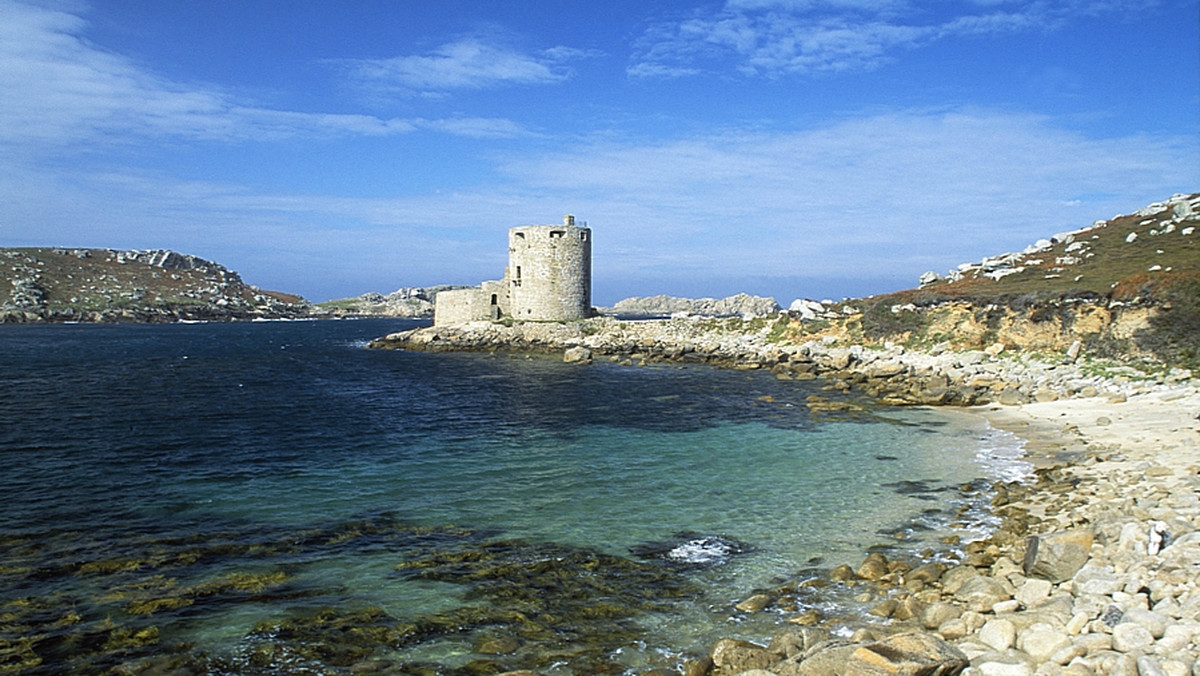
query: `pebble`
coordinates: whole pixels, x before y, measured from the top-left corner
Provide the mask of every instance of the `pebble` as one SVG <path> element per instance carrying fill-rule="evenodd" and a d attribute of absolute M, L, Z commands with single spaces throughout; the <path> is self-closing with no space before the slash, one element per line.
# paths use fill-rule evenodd
<path fill-rule="evenodd" d="M 1140 608 L 1131 608 L 1125 612 L 1121 622 L 1131 622 L 1136 623 L 1147 629 L 1154 639 L 1162 638 L 1168 626 L 1168 618 L 1161 614 Z"/>
<path fill-rule="evenodd" d="M 1016 636 L 1016 629 L 1011 621 L 1004 619 L 993 619 L 987 621 L 979 631 L 976 639 L 999 652 L 1003 652 L 1014 645 Z"/>
<path fill-rule="evenodd" d="M 1071 639 L 1065 632 L 1045 623 L 1036 623 L 1019 633 L 1016 646 L 1037 663 L 1051 661 L 1050 658 L 1061 650 L 1071 645 Z"/>
<path fill-rule="evenodd" d="M 1149 656 L 1142 656 L 1137 658 L 1136 663 L 1139 676 L 1167 676 L 1157 660 Z"/>
<path fill-rule="evenodd" d="M 987 661 L 979 664 L 973 668 L 981 676 L 1031 676 L 1033 673 L 1033 669 L 1028 663 L 1022 662 L 1014 662 L 1014 663 L 995 661 Z"/>
<path fill-rule="evenodd" d="M 1118 652 L 1127 653 L 1146 648 L 1154 644 L 1155 640 L 1151 632 L 1141 625 L 1132 623 L 1120 623 L 1112 630 L 1112 648 Z"/>
<path fill-rule="evenodd" d="M 1048 598 L 1053 587 L 1052 583 L 1046 580 L 1036 579 L 1029 579 L 1019 587 L 1014 595 L 1015 600 L 1019 602 L 1021 606 L 1028 608 L 1034 605 L 1039 601 Z"/>

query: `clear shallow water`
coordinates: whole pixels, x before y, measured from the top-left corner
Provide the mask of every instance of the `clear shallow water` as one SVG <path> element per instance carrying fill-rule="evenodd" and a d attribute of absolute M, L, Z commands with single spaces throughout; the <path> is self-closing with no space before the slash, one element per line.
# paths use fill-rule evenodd
<path fill-rule="evenodd" d="M 25 646 L 0 657 L 0 665 L 21 665 L 29 674 L 95 670 L 139 660 L 174 659 L 195 672 L 281 673 L 306 667 L 334 673 L 370 659 L 392 659 L 393 666 L 436 661 L 442 674 L 484 658 L 506 668 L 614 671 L 674 661 L 676 649 L 699 649 L 721 635 L 763 636 L 779 615 L 747 619 L 732 611 L 733 601 L 814 565 L 857 564 L 867 547 L 884 543 L 915 550 L 937 540 L 967 500 L 951 487 L 1020 470 L 1018 442 L 972 418 L 905 410 L 841 419 L 813 418 L 804 403 L 817 384 L 776 381 L 770 374 L 666 366 L 639 368 L 469 354 L 425 354 L 363 350 L 364 340 L 411 325 L 393 320 L 134 326 L 0 326 L 0 567 L 0 637 Z"/>

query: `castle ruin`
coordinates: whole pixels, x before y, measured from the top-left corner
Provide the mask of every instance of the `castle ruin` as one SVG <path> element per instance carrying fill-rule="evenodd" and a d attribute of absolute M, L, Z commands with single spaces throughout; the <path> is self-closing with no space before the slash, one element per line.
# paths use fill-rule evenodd
<path fill-rule="evenodd" d="M 509 230 L 508 264 L 502 281 L 485 281 L 478 287 L 441 292 L 435 297 L 435 326 L 461 324 L 476 321 L 496 321 L 507 318 L 519 321 L 559 321 L 592 317 L 591 298 L 591 229 L 575 224 L 574 216 L 565 215 L 561 225 L 533 225 L 514 227 Z"/>

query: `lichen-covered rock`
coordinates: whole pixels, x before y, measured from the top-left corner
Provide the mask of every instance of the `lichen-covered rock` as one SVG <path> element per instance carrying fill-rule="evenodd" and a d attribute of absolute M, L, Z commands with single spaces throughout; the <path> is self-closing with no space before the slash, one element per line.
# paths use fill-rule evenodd
<path fill-rule="evenodd" d="M 1023 568 L 1026 575 L 1057 583 L 1070 579 L 1087 563 L 1095 535 L 1091 528 L 1080 528 L 1070 530 L 1031 536 L 1027 540 Z"/>
<path fill-rule="evenodd" d="M 1150 630 L 1138 624 L 1130 622 L 1122 622 L 1112 629 L 1112 649 L 1118 652 L 1128 653 L 1147 648 L 1153 645 L 1155 640 Z"/>
<path fill-rule="evenodd" d="M 792 659 L 772 667 L 772 671 L 781 676 L 844 676 L 846 665 L 854 653 L 861 646 L 839 639 L 833 639 L 818 644 L 809 649 L 801 659 Z"/>
<path fill-rule="evenodd" d="M 980 575 L 971 578 L 962 585 L 954 595 L 955 599 L 965 604 L 968 609 L 978 612 L 990 612 L 996 604 L 1009 600 L 1010 596 L 1002 584 L 993 578 Z"/>
<path fill-rule="evenodd" d="M 592 360 L 592 352 L 588 348 L 580 346 L 573 346 L 565 350 L 563 354 L 563 361 L 566 363 L 590 363 Z"/>
<path fill-rule="evenodd" d="M 845 667 L 845 676 L 952 676 L 961 672 L 970 664 L 967 656 L 955 646 L 931 634 L 919 633 L 896 634 L 881 641 L 860 647 L 853 652 Z"/>
<path fill-rule="evenodd" d="M 736 674 L 753 669 L 766 669 L 779 660 L 779 656 L 771 652 L 765 647 L 746 641 L 731 639 L 721 639 L 714 644 L 709 655 L 718 675 Z"/>
<path fill-rule="evenodd" d="M 1035 662 L 1040 663 L 1048 661 L 1054 654 L 1070 645 L 1071 641 L 1066 632 L 1048 624 L 1039 622 L 1028 627 L 1019 633 L 1017 639 L 1017 647 L 1031 657 Z"/>
<path fill-rule="evenodd" d="M 876 553 L 872 553 L 867 556 L 859 567 L 855 572 L 858 577 L 868 580 L 877 580 L 888 574 L 889 570 L 887 559 L 882 554 Z"/>

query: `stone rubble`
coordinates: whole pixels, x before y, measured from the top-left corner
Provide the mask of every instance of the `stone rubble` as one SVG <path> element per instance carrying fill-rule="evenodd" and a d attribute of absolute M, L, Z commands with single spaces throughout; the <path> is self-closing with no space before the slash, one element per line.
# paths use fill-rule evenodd
<path fill-rule="evenodd" d="M 837 345 L 836 341 L 814 340 L 797 345 L 771 343 L 771 319 L 756 333 L 746 331 L 743 322 L 692 318 L 638 321 L 623 321 L 602 317 L 578 322 L 498 324 L 482 322 L 446 327 L 427 327 L 390 335 L 372 342 L 372 347 L 435 351 L 452 350 L 548 353 L 561 354 L 570 347 L 586 348 L 589 358 L 603 358 L 630 364 L 658 362 L 701 363 L 745 369 L 769 369 L 781 379 L 809 380 L 825 377 L 832 389 L 860 392 L 892 405 L 980 405 L 994 402 L 1013 405 L 1075 397 L 1124 398 L 1190 382 L 1190 371 L 1174 370 L 1154 379 L 1142 379 L 1139 371 L 1126 367 L 1113 367 L 1103 376 L 1075 363 L 1080 351 L 1073 343 L 1060 362 L 1040 361 L 1019 353 L 1009 355 L 999 343 L 984 350 L 954 351 L 939 347 L 923 353 L 888 344 L 881 349 Z M 791 317 L 781 314 L 776 321 L 787 322 Z"/>

